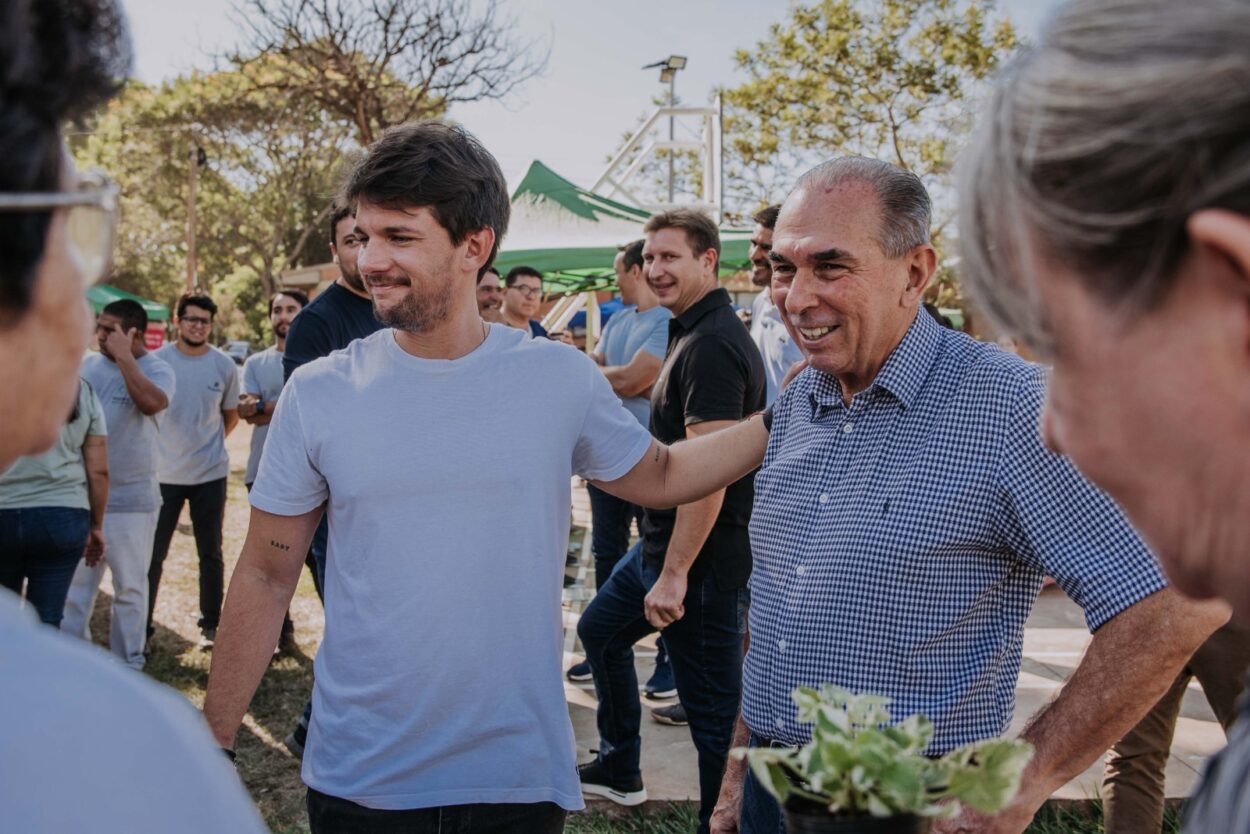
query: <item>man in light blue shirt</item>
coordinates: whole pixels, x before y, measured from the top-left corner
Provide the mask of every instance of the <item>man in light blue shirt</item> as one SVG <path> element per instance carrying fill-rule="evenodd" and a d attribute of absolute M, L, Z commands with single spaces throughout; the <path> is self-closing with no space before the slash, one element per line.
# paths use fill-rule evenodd
<path fill-rule="evenodd" d="M 592 356 L 628 411 L 645 427 L 649 427 L 651 388 L 659 372 L 667 348 L 670 313 L 659 301 L 644 279 L 642 252 L 644 241 L 640 239 L 624 246 L 615 258 L 614 265 L 623 307 L 610 318 Z M 592 514 L 592 553 L 594 558 L 596 590 L 602 586 L 629 545 L 631 523 L 641 521 L 641 508 L 587 484 Z M 655 673 L 643 688 L 648 697 L 662 699 L 676 697 L 676 690 L 671 670 L 661 642 Z M 581 660 L 565 673 L 572 682 L 592 681 L 589 663 Z"/>
<path fill-rule="evenodd" d="M 751 281 L 760 291 L 753 302 L 750 329 L 752 339 L 759 349 L 764 361 L 766 385 L 766 404 L 771 405 L 777 398 L 786 374 L 794 364 L 802 360 L 804 356 L 783 322 L 781 313 L 773 302 L 771 294 L 772 267 L 769 256 L 772 246 L 773 231 L 780 209 L 780 205 L 770 205 L 756 214 L 754 218 L 756 224 L 750 240 L 751 246 L 748 254 L 752 267 Z"/>

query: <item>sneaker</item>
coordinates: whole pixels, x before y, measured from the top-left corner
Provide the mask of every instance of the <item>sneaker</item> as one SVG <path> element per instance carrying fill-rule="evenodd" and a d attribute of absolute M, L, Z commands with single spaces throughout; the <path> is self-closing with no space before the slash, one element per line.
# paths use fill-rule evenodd
<path fill-rule="evenodd" d="M 207 651 L 212 649 L 215 641 L 216 631 L 215 627 L 201 628 L 201 636 L 197 644 L 199 649 Z"/>
<path fill-rule="evenodd" d="M 580 560 L 578 555 L 574 553 L 569 553 L 566 557 L 566 567 L 574 567 L 578 565 Z"/>
<path fill-rule="evenodd" d="M 689 724 L 685 708 L 679 703 L 665 707 L 657 708 L 650 710 L 653 720 L 659 723 L 674 726 L 685 726 Z"/>
<path fill-rule="evenodd" d="M 644 694 L 647 698 L 655 700 L 664 700 L 674 698 L 678 695 L 671 664 L 665 663 L 656 667 L 653 674 L 644 686 Z"/>
<path fill-rule="evenodd" d="M 563 587 L 567 588 L 571 587 L 576 584 L 576 578 L 571 576 L 565 575 L 563 581 Z"/>
<path fill-rule="evenodd" d="M 584 795 L 605 797 L 617 804 L 629 807 L 640 805 L 646 801 L 647 795 L 640 776 L 626 782 L 615 783 L 608 779 L 605 770 L 597 759 L 578 766 L 578 773 Z"/>
<path fill-rule="evenodd" d="M 566 673 L 566 677 L 569 681 L 576 682 L 587 682 L 593 680 L 593 676 L 588 661 L 582 661 L 569 668 Z"/>
<path fill-rule="evenodd" d="M 283 743 L 291 754 L 298 759 L 302 760 L 307 736 L 307 728 L 302 722 L 296 726 L 294 731 L 286 736 Z"/>

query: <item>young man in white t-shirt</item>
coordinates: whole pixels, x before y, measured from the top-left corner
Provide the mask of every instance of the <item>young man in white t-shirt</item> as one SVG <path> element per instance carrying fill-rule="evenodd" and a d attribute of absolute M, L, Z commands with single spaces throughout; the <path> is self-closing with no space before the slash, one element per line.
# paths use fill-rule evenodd
<path fill-rule="evenodd" d="M 324 510 L 329 516 L 325 638 L 317 658 L 313 714 L 303 765 L 313 834 L 392 826 L 408 831 L 562 831 L 566 812 L 583 806 L 561 676 L 562 644 L 561 591 L 572 474 L 582 475 L 623 499 L 661 507 L 694 500 L 749 473 L 761 460 L 768 435 L 760 419 L 670 449 L 657 443 L 622 405 L 593 361 L 568 347 L 480 319 L 475 281 L 494 259 L 510 214 L 506 184 L 494 158 L 464 131 L 433 122 L 389 129 L 354 169 L 343 196 L 358 206 L 359 268 L 385 329 L 297 370 L 283 390 L 251 497 L 252 519 L 223 613 L 205 706 L 206 717 L 221 746 L 232 749 L 238 727 L 270 657 L 311 536 Z M 483 446 L 480 437 L 527 437 L 527 443 Z M 484 503 L 497 509 L 488 519 L 477 510 Z"/>

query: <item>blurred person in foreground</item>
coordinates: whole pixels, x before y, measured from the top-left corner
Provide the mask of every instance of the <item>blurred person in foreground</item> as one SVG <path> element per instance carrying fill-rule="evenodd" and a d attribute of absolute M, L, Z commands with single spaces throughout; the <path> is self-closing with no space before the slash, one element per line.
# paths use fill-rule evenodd
<path fill-rule="evenodd" d="M 1177 589 L 1196 598 L 1224 598 L 1240 624 L 1250 623 L 1250 50 L 1250 4 L 1236 0 L 1144 1 L 1086 0 L 1062 7 L 1037 43 L 1009 66 L 986 107 L 962 177 L 960 230 L 966 286 L 1002 327 L 1052 365 L 1041 429 L 1048 447 L 1069 457 L 1094 482 L 1115 497 L 1152 546 Z M 1108 764 L 1108 831 L 1158 831 L 1162 807 L 1162 774 L 1184 684 L 1196 673 L 1223 724 L 1232 720 L 1233 678 L 1245 671 L 1245 636 L 1224 628 L 1203 646 L 1179 675 L 1169 667 L 1122 669 L 1162 702 L 1114 751 Z M 1211 762 L 1183 817 L 1185 832 L 1250 832 L 1250 703 L 1243 701 L 1226 750 Z"/>
<path fill-rule="evenodd" d="M 80 561 L 92 566 L 102 561 L 105 551 L 104 517 L 108 496 L 107 432 L 101 403 L 89 384 L 81 379 L 79 395 L 54 447 L 39 455 L 21 458 L 0 475 L 0 584 L 21 595 L 25 583 L 25 596 L 44 623 L 58 628 L 61 622 L 70 585 Z"/>
<path fill-rule="evenodd" d="M 21 396 L 0 397 L 0 469 L 19 456 L 43 452 L 54 444 L 80 390 L 76 371 L 90 336 L 90 316 L 82 292 L 106 274 L 113 240 L 113 192 L 76 174 L 60 133 L 66 121 L 81 118 L 116 92 L 129 69 L 129 45 L 121 12 L 108 0 L 0 0 L 0 240 L 5 253 L 0 269 L 0 384 Z M 203 726 L 182 697 L 110 662 L 100 652 L 39 625 L 6 590 L 0 593 L 0 663 L 6 683 L 0 689 L 0 751 L 0 805 L 6 830 L 29 832 L 96 831 L 261 832 L 265 829 L 226 759 L 209 744 Z"/>

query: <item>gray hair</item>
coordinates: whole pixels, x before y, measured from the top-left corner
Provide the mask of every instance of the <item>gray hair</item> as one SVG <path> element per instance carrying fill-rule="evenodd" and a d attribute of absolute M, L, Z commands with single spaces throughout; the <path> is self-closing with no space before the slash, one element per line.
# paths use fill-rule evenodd
<path fill-rule="evenodd" d="M 1042 263 L 1071 269 L 1091 293 L 1127 316 L 1147 310 L 1165 298 L 1175 282 L 1176 268 L 1188 245 L 1186 219 L 1199 209 L 1219 207 L 1250 215 L 1250 3 L 1238 0 L 1076 0 L 1065 5 L 1050 22 L 1035 49 L 1027 50 L 1008 66 L 992 94 L 961 167 L 960 233 L 964 287 L 999 325 L 1037 347 L 1046 348 L 1049 336 L 1035 299 Z"/>
<path fill-rule="evenodd" d="M 849 182 L 859 182 L 871 186 L 878 196 L 881 210 L 881 227 L 877 241 L 888 258 L 900 258 L 919 245 L 928 244 L 930 239 L 931 201 L 925 186 L 918 176 L 911 172 L 882 161 L 860 156 L 847 156 L 833 159 L 820 164 L 803 174 L 795 187 L 795 191 L 811 189 L 831 189 Z"/>

